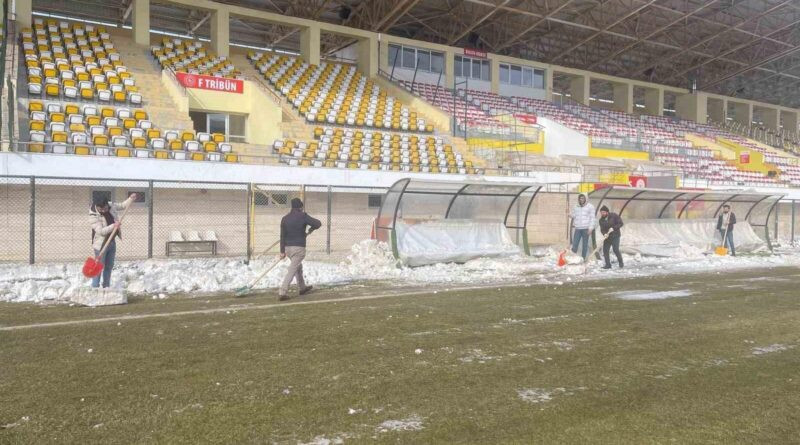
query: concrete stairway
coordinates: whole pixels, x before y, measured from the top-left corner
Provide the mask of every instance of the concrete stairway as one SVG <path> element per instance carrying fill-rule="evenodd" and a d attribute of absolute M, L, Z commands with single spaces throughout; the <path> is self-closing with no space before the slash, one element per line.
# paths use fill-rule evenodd
<path fill-rule="evenodd" d="M 188 113 L 177 111 L 177 106 L 162 83 L 160 68 L 150 54 L 149 48 L 138 46 L 128 36 L 114 35 L 112 38 L 121 56 L 123 62 L 132 73 L 142 93 L 144 100 L 143 109 L 147 112 L 155 126 L 160 129 L 193 130 L 193 123 Z"/>

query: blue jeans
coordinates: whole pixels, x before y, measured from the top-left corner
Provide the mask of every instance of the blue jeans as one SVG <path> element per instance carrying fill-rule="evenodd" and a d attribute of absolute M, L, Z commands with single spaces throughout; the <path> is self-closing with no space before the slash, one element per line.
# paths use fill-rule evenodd
<path fill-rule="evenodd" d="M 582 253 L 582 257 L 586 259 L 588 252 L 590 237 L 590 233 L 589 229 L 575 229 L 574 231 L 572 245 L 572 252 L 577 253 L 579 246 L 583 240 Z"/>
<path fill-rule="evenodd" d="M 736 255 L 733 237 L 733 230 L 728 230 L 727 233 L 727 237 L 726 237 L 724 228 L 719 230 L 722 240 L 723 238 L 723 246 L 730 249 L 731 254 L 734 256 Z"/>
<path fill-rule="evenodd" d="M 106 288 L 110 286 L 110 281 L 112 270 L 114 265 L 116 249 L 116 243 L 114 239 L 110 243 L 106 251 L 99 260 L 103 265 L 103 269 L 101 273 L 93 278 L 91 286 L 97 289 L 100 285 L 101 276 L 102 278 L 102 287 Z M 96 257 L 100 250 L 95 250 L 95 255 Z"/>

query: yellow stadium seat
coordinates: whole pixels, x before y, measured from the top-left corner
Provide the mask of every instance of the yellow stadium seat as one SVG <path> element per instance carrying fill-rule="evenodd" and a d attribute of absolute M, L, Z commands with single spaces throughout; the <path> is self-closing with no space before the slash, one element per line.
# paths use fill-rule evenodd
<path fill-rule="evenodd" d="M 205 142 L 203 145 L 203 150 L 207 152 L 215 152 L 217 148 L 217 147 L 216 143 L 209 141 L 210 142 Z"/>
<path fill-rule="evenodd" d="M 204 153 L 200 152 L 194 152 L 192 153 L 191 154 L 191 160 L 200 161 L 201 161 L 205 160 L 205 156 Z"/>
<path fill-rule="evenodd" d="M 29 144 L 28 147 L 28 151 L 34 153 L 43 153 L 44 151 L 44 144 L 41 144 L 35 143 L 33 144 Z"/>
<path fill-rule="evenodd" d="M 116 156 L 121 157 L 130 157 L 131 155 L 131 150 L 126 148 L 117 148 L 115 152 Z"/>
<path fill-rule="evenodd" d="M 75 154 L 77 155 L 81 155 L 85 156 L 90 154 L 91 152 L 89 147 L 85 146 L 76 146 L 75 149 Z"/>
<path fill-rule="evenodd" d="M 47 96 L 58 97 L 59 95 L 59 86 L 55 84 L 47 84 L 45 88 L 45 92 Z"/>
<path fill-rule="evenodd" d="M 123 104 L 126 100 L 126 95 L 124 91 L 117 91 L 113 93 L 113 98 L 115 102 L 123 102 Z"/>
<path fill-rule="evenodd" d="M 238 155 L 231 153 L 225 155 L 225 162 L 238 162 Z"/>
<path fill-rule="evenodd" d="M 168 148 L 171 150 L 182 150 L 183 146 L 182 142 L 179 140 L 171 140 L 173 141 L 169 141 Z"/>
<path fill-rule="evenodd" d="M 195 139 L 195 136 L 193 132 L 189 131 L 185 131 L 181 133 L 181 141 L 185 142 L 186 141 L 190 141 Z"/>
<path fill-rule="evenodd" d="M 118 136 L 122 135 L 124 131 L 122 127 L 109 127 L 108 130 L 108 135 L 111 136 Z"/>
<path fill-rule="evenodd" d="M 147 143 L 145 139 L 140 137 L 138 138 L 133 138 L 132 141 L 133 148 L 145 148 L 147 147 Z"/>
<path fill-rule="evenodd" d="M 169 157 L 169 153 L 166 151 L 161 150 L 157 150 L 155 153 L 155 158 L 158 159 L 168 159 Z"/>
<path fill-rule="evenodd" d="M 92 142 L 94 145 L 103 146 L 107 146 L 108 144 L 108 136 L 104 135 L 96 135 L 92 138 Z"/>

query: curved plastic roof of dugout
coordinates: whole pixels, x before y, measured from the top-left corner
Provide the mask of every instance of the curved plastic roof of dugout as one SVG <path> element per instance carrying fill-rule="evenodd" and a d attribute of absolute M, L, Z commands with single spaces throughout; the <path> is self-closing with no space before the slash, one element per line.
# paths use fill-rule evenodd
<path fill-rule="evenodd" d="M 379 240 L 389 241 L 394 232 L 398 219 L 407 222 L 453 219 L 502 222 L 521 246 L 528 253 L 526 228 L 531 207 L 537 195 L 542 191 L 553 185 L 527 183 L 476 181 L 452 182 L 404 178 L 392 185 L 386 193 L 378 215 L 376 226 L 376 235 Z"/>
<path fill-rule="evenodd" d="M 785 194 L 769 194 L 741 191 L 659 189 L 635 188 L 624 186 L 611 186 L 590 192 L 588 197 L 598 213 L 601 206 L 606 205 L 613 212 L 620 214 L 623 218 L 636 219 L 716 219 L 724 206 L 728 204 L 739 220 L 745 220 L 755 228 L 764 228 L 763 236 L 770 246 L 768 224 L 774 208 Z"/>

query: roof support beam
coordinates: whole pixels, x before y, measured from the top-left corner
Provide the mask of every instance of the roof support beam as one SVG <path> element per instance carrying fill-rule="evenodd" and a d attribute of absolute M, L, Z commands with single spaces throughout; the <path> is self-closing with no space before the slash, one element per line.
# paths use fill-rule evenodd
<path fill-rule="evenodd" d="M 571 4 L 575 0 L 568 0 L 563 3 L 539 19 L 531 25 L 526 28 L 509 39 L 497 46 L 495 50 L 500 51 L 515 43 L 519 39 L 546 21 L 559 12 L 564 8 Z"/>
<path fill-rule="evenodd" d="M 511 0 L 504 0 L 500 3 L 493 9 L 479 19 L 475 21 L 460 33 L 448 41 L 448 45 L 452 46 L 478 26 L 500 10 L 500 8 L 508 4 Z"/>
<path fill-rule="evenodd" d="M 604 61 L 613 59 L 635 47 L 641 43 L 650 39 L 662 33 L 671 27 L 704 10 L 718 3 L 721 0 L 713 0 L 704 3 L 699 7 L 682 15 L 676 19 L 650 33 L 650 34 L 640 38 L 610 55 L 589 65 L 586 69 L 590 70 Z"/>
<path fill-rule="evenodd" d="M 757 20 L 791 3 L 792 0 L 786 0 L 756 15 L 747 17 L 737 23 L 737 24 L 729 26 L 721 32 L 713 34 L 697 42 L 690 46 L 668 56 L 664 57 L 659 57 L 654 63 L 630 73 L 632 75 L 637 75 L 663 64 L 673 60 L 677 57 L 689 52 L 694 52 L 695 49 L 731 31 L 735 30 L 752 21 Z"/>
<path fill-rule="evenodd" d="M 385 32 L 389 29 L 403 16 L 420 1 L 418 0 L 406 0 L 404 1 L 398 1 L 393 9 L 387 14 L 376 24 L 372 28 L 373 31 L 380 32 Z"/>
<path fill-rule="evenodd" d="M 792 54 L 800 50 L 800 45 L 796 46 L 772 55 L 766 58 L 724 76 L 718 78 L 713 81 L 702 86 L 705 89 L 712 87 L 731 78 L 742 74 L 748 72 L 761 66 Z"/>

